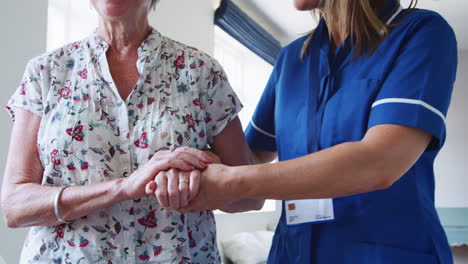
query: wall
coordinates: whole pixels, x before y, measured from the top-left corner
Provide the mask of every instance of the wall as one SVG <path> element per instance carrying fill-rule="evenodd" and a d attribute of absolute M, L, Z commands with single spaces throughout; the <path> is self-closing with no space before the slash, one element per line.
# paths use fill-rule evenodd
<path fill-rule="evenodd" d="M 457 79 L 455 85 L 450 108 L 447 117 L 447 140 L 445 145 L 438 157 L 435 164 L 436 184 L 436 205 L 439 207 L 468 207 L 468 178 L 466 173 L 468 172 L 468 164 L 466 161 L 466 157 L 468 146 L 468 121 L 467 117 L 468 109 L 466 103 L 468 99 L 468 50 L 459 52 L 459 61 Z"/>
<path fill-rule="evenodd" d="M 0 22 L 1 26 L 0 57 L 3 61 L 0 65 L 0 79 L 2 82 L 2 91 L 0 94 L 0 118 L 2 126 L 0 130 L 0 172 L 0 183 L 2 183 L 5 160 L 9 143 L 11 123 L 7 113 L 3 107 L 10 96 L 19 84 L 20 80 L 28 59 L 43 52 L 46 46 L 46 32 L 47 6 L 41 1 L 14 0 L 16 1 L 2 1 L 2 6 L 0 9 Z M 19 254 L 26 231 L 27 230 L 13 230 L 7 229 L 4 223 L 2 214 L 0 212 L 0 264 L 9 263 L 17 263 Z"/>
<path fill-rule="evenodd" d="M 211 55 L 213 54 L 214 40 L 213 36 L 214 29 L 213 25 L 214 15 L 212 0 L 199 0 L 195 1 L 179 0 L 166 0 L 160 2 L 157 7 L 150 17 L 150 24 L 152 25 L 163 34 L 171 38 L 189 45 L 191 45 Z"/>
<path fill-rule="evenodd" d="M 466 173 L 468 172 L 468 164 L 466 160 L 466 156 L 468 147 L 468 122 L 467 113 L 468 89 L 466 89 L 468 85 L 468 50 L 459 51 L 459 61 L 457 78 L 453 92 L 451 105 L 447 117 L 447 140 L 445 145 L 438 157 L 435 164 L 436 184 L 436 205 L 439 207 L 468 207 L 468 178 Z M 455 260 L 455 264 L 464 264 L 468 263 L 468 247 L 461 247 L 453 250 Z"/>

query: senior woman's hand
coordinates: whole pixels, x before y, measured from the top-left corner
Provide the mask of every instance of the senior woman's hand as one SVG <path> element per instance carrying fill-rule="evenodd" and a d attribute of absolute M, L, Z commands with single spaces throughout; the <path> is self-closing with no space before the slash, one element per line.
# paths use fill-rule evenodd
<path fill-rule="evenodd" d="M 155 197 L 161 205 L 163 207 L 168 210 L 178 210 L 187 206 L 190 201 L 195 198 L 198 193 L 200 182 L 200 170 L 206 169 L 206 165 L 204 168 L 197 168 L 196 170 L 184 171 L 177 168 L 173 168 L 167 171 L 162 171 L 157 174 L 153 181 L 149 182 L 146 186 L 146 194 Z M 212 163 L 221 163 L 221 159 L 210 150 L 203 150 L 206 155 L 210 156 Z"/>
<path fill-rule="evenodd" d="M 199 189 L 200 179 L 200 170 L 184 171 L 176 169 L 169 169 L 171 170 L 159 172 L 152 182 L 146 186 L 146 193 L 151 196 L 156 197 L 161 206 L 168 210 L 177 210 L 186 207 L 191 200 L 197 195 Z"/>
<path fill-rule="evenodd" d="M 171 169 L 178 169 L 182 171 L 192 171 L 196 169 L 202 170 L 206 168 L 207 164 L 212 162 L 214 160 L 210 156 L 203 152 L 203 151 L 187 147 L 176 148 L 176 151 L 159 151 L 143 166 L 134 172 L 130 177 L 126 178 L 124 184 L 125 188 L 126 199 L 137 199 L 146 195 L 146 187 L 150 182 L 154 180 L 155 176 L 162 171 L 165 171 Z"/>

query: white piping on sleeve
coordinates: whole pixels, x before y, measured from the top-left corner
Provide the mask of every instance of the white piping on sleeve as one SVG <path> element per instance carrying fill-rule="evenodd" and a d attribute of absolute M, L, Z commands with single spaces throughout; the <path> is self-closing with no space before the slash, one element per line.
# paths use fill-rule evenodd
<path fill-rule="evenodd" d="M 373 103 L 372 108 L 382 104 L 393 103 L 397 103 L 410 104 L 423 106 L 423 107 L 436 114 L 443 120 L 444 124 L 446 123 L 446 118 L 443 113 L 434 107 L 423 101 L 419 100 L 412 99 L 398 98 L 389 98 L 385 99 L 382 99 L 377 101 Z"/>
<path fill-rule="evenodd" d="M 256 130 L 265 135 L 276 139 L 276 136 L 272 134 L 265 131 L 257 126 L 253 121 L 252 119 L 250 123 L 251 123 L 251 124 Z"/>

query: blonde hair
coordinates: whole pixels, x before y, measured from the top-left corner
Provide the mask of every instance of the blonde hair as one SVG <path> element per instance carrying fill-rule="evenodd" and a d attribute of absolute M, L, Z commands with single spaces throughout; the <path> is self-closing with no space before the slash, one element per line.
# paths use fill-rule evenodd
<path fill-rule="evenodd" d="M 350 37 L 354 46 L 354 57 L 366 54 L 372 54 L 380 44 L 388 36 L 390 29 L 395 25 L 388 25 L 378 17 L 378 13 L 384 8 L 384 5 L 388 3 L 388 0 L 320 0 L 319 8 L 315 12 L 319 18 L 323 18 L 326 22 L 329 29 L 338 28 L 340 35 L 340 39 L 344 40 L 348 36 Z M 305 42 L 301 51 L 301 59 L 308 55 L 310 43 L 314 32 L 313 30 Z M 417 0 L 411 0 L 409 10 L 414 9 L 417 4 Z M 340 17 L 338 21 L 335 16 Z"/>

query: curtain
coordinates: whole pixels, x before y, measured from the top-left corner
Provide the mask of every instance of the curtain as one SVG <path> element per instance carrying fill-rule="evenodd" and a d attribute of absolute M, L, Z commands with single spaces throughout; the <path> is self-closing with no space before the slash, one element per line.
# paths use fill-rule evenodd
<path fill-rule="evenodd" d="M 230 0 L 222 0 L 220 6 L 215 13 L 215 24 L 250 50 L 269 63 L 273 65 L 275 62 L 277 56 L 281 49 L 281 46 L 279 42 L 246 14 Z"/>

